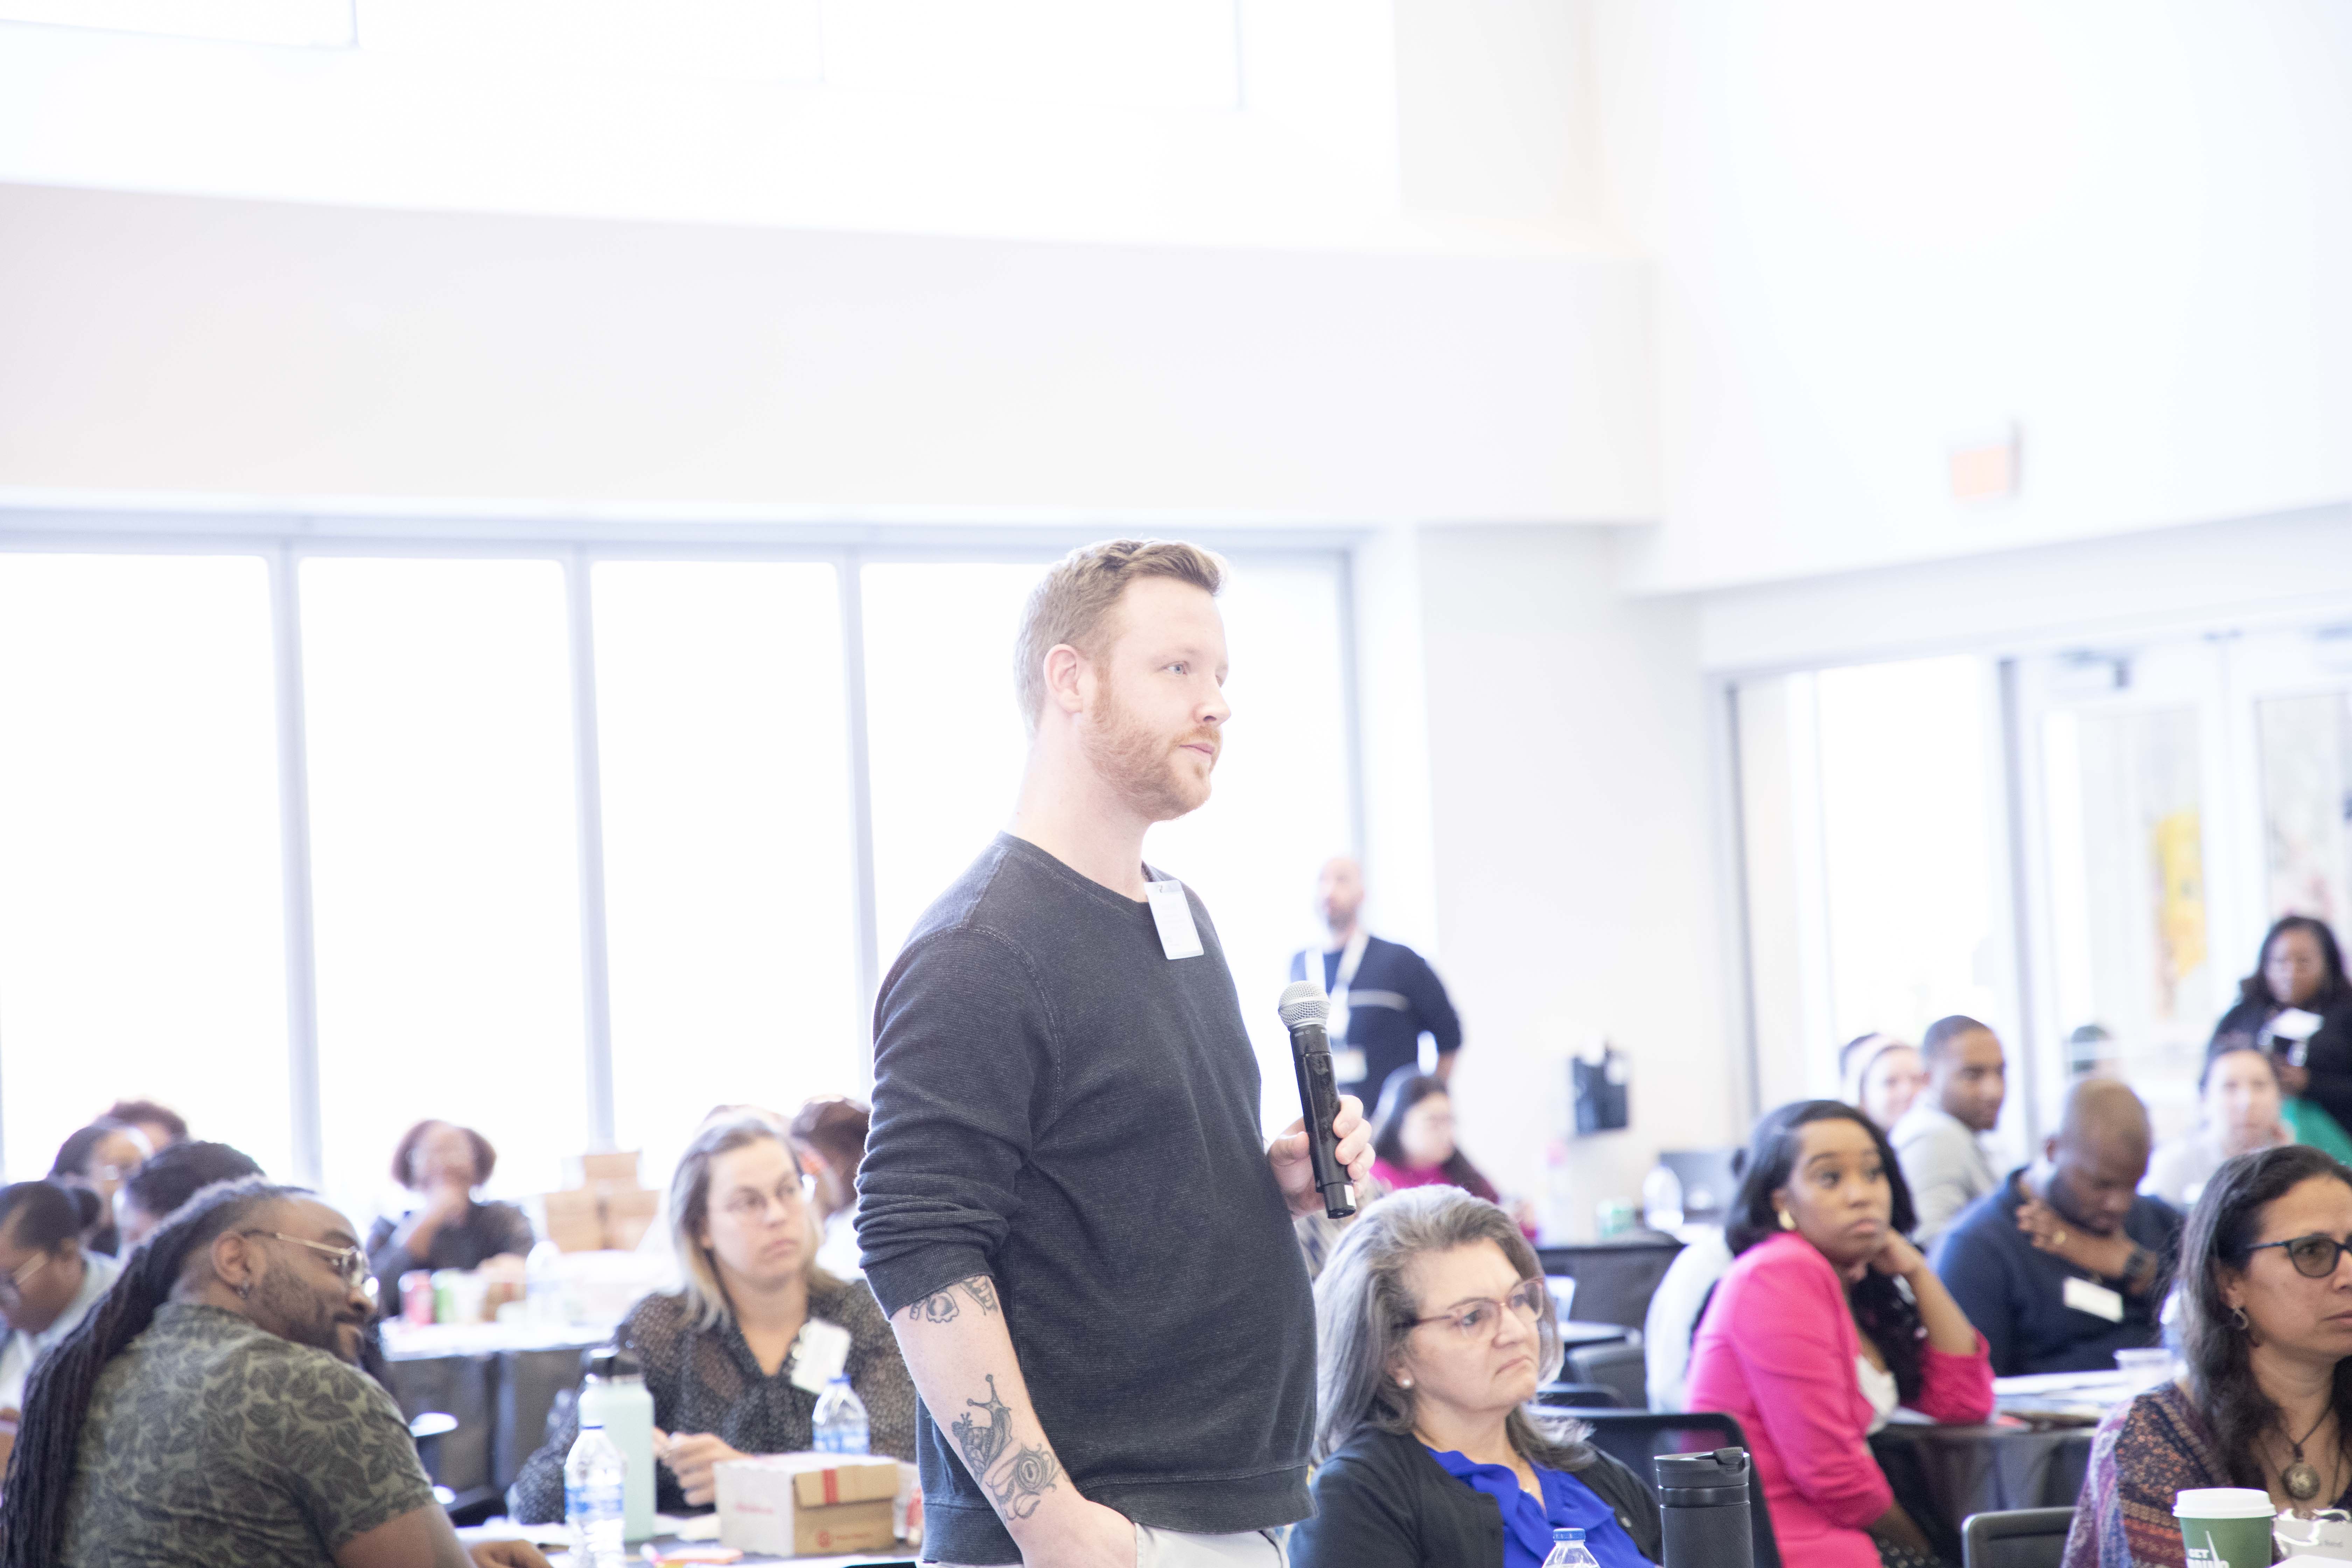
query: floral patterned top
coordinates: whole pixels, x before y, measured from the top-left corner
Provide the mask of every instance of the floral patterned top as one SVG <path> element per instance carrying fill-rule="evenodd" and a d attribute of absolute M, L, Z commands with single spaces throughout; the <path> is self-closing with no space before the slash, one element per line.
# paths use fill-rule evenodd
<path fill-rule="evenodd" d="M 731 1317 L 717 1327 L 701 1327 L 681 1294 L 656 1293 L 639 1300 L 624 1321 L 615 1337 L 638 1357 L 654 1405 L 654 1426 L 670 1433 L 710 1433 L 744 1454 L 798 1452 L 813 1447 L 813 1415 L 817 1395 L 792 1383 L 790 1354 L 772 1375 L 762 1371 Z M 809 1286 L 809 1315 L 848 1330 L 853 1337 L 845 1372 L 868 1414 L 871 1452 L 912 1461 L 917 1396 L 886 1317 L 863 1281 L 842 1282 L 819 1274 Z M 509 1492 L 516 1517 L 523 1522 L 553 1522 L 564 1518 L 563 1465 L 579 1430 L 574 1411 L 523 1466 Z M 657 1466 L 656 1509 L 670 1514 L 708 1511 L 688 1506 L 676 1479 L 666 1467 Z"/>
<path fill-rule="evenodd" d="M 2165 1384 L 2111 1413 L 2095 1433 L 2089 1470 L 2063 1557 L 2061 1568 L 2186 1568 L 2186 1548 L 2171 1508 L 2181 1489 L 2237 1487 L 2202 1415 L 2177 1384 Z M 2332 1506 L 2352 1509 L 2352 1492 Z"/>

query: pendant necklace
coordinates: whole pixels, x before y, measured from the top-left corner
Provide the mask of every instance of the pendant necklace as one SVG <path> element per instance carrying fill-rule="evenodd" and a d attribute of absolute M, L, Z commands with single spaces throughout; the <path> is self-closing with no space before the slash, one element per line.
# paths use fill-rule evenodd
<path fill-rule="evenodd" d="M 2321 1489 L 2321 1479 L 2317 1471 L 2305 1460 L 2303 1447 L 2333 1413 L 2332 1409 L 2326 1412 L 2300 1441 L 2290 1440 L 2294 1460 L 2279 1473 L 2283 1488 L 2288 1497 L 2297 1502 L 2308 1502 L 2317 1496 Z"/>

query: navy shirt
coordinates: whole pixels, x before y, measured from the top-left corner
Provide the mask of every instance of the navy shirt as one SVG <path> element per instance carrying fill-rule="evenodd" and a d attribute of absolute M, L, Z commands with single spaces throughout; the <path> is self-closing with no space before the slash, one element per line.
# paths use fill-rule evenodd
<path fill-rule="evenodd" d="M 2116 1350 L 2153 1346 L 2160 1341 L 2161 1289 L 2136 1297 L 2124 1293 L 2117 1280 L 2102 1280 L 2051 1254 L 2038 1250 L 2018 1227 L 2021 1172 L 2015 1173 L 1971 1205 L 1946 1231 L 1933 1258 L 1937 1274 L 1974 1326 L 1986 1337 L 1995 1375 L 2113 1369 Z M 2177 1212 L 2159 1200 L 2141 1194 L 2128 1212 L 2122 1229 L 2131 1239 L 2156 1254 L 2168 1273 L 2178 1251 L 2182 1222 Z M 2092 1280 L 2123 1297 L 2123 1317 L 2119 1322 L 2065 1303 L 2064 1293 L 2068 1278 Z"/>
<path fill-rule="evenodd" d="M 1421 1035 L 1430 1033 L 1442 1058 L 1461 1047 L 1462 1027 L 1443 984 L 1427 963 L 1409 946 L 1370 936 L 1349 992 L 1349 1026 L 1344 1045 L 1363 1054 L 1365 1069 L 1360 1079 L 1341 1078 L 1342 1087 L 1372 1103 L 1390 1076 L 1401 1068 L 1418 1066 Z M 1336 984 L 1342 952 L 1335 950 L 1321 952 L 1321 980 L 1328 992 Z M 1293 982 L 1307 978 L 1308 952 L 1295 953 L 1288 976 Z"/>

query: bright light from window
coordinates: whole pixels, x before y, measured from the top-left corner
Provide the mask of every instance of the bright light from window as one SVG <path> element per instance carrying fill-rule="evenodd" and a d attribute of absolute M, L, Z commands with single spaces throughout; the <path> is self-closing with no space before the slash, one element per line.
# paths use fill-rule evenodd
<path fill-rule="evenodd" d="M 1225 692 L 1232 710 L 1209 804 L 1187 817 L 1154 827 L 1145 847 L 1152 864 L 1193 886 L 1211 913 L 1234 978 L 1244 1017 L 1260 1054 L 1265 1116 L 1277 1128 L 1299 1114 L 1286 1035 L 1275 1011 L 1292 953 L 1322 940 L 1312 905 L 1317 874 L 1326 858 L 1351 850 L 1339 576 L 1330 562 L 1244 561 L 1234 564 L 1220 600 L 1231 667 Z"/>
<path fill-rule="evenodd" d="M 541 562 L 317 559 L 301 566 L 325 1158 L 328 1191 L 350 1205 L 385 1189 L 393 1144 L 408 1123 L 428 1116 L 475 1126 L 500 1150 L 496 1189 L 526 1194 L 557 1185 L 562 1155 L 587 1146 L 573 765 L 564 585 L 559 567 Z"/>
<path fill-rule="evenodd" d="M 662 1182 L 693 1128 L 716 1101 L 759 1103 L 788 1116 L 813 1094 L 866 1092 L 864 1006 L 857 973 L 838 579 L 831 565 L 799 563 L 600 563 L 593 577 L 617 1133 L 621 1148 L 643 1148 L 647 1183 Z"/>
<path fill-rule="evenodd" d="M 256 559 L 0 555 L 0 1100 L 10 1179 L 44 1175 L 59 1142 L 121 1096 L 152 1097 L 179 1109 L 199 1136 L 235 1143 L 275 1173 L 289 1173 L 289 1133 L 272 657 L 267 569 Z"/>
<path fill-rule="evenodd" d="M 862 580 L 879 951 L 885 972 L 917 920 L 1012 817 L 1026 748 L 1026 734 L 1013 694 L 1014 641 L 1025 596 L 1045 571 L 1043 564 L 882 563 L 864 566 Z"/>

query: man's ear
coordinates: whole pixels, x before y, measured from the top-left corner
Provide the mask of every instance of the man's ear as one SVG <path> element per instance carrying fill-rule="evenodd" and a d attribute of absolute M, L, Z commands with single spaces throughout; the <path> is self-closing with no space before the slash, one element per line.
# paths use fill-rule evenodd
<path fill-rule="evenodd" d="M 2042 1151 L 2045 1163 L 2055 1165 L 2056 1152 L 2059 1143 L 2059 1138 L 2054 1133 L 2045 1139 Z"/>
<path fill-rule="evenodd" d="M 231 1230 L 215 1237 L 209 1250 L 212 1268 L 220 1282 L 241 1294 L 251 1287 L 259 1271 L 257 1259 L 248 1238 Z"/>
<path fill-rule="evenodd" d="M 1087 662 L 1084 655 L 1072 645 L 1057 644 L 1045 654 L 1043 669 L 1046 692 L 1045 701 L 1066 713 L 1076 714 L 1085 707 L 1084 681 L 1087 674 Z"/>

